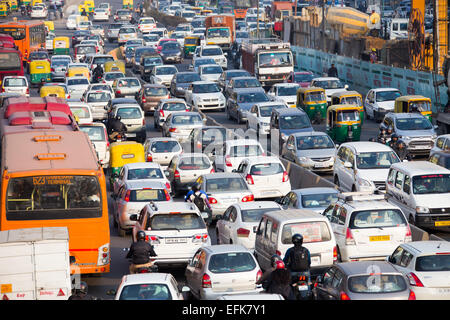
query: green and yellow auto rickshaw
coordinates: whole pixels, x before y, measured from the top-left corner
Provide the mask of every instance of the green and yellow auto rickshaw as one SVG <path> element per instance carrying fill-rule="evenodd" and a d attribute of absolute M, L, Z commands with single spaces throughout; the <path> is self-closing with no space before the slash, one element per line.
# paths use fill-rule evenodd
<path fill-rule="evenodd" d="M 411 95 L 407 96 L 403 96 L 399 97 L 395 100 L 394 113 L 411 113 L 413 112 L 420 113 L 426 117 L 431 121 L 432 112 L 431 105 L 431 99 L 420 95 Z"/>
<path fill-rule="evenodd" d="M 184 54 L 185 58 L 192 56 L 195 51 L 198 45 L 199 47 L 201 41 L 200 37 L 194 36 L 186 36 L 184 39 Z"/>
<path fill-rule="evenodd" d="M 53 54 L 56 55 L 69 55 L 70 53 L 70 38 L 68 37 L 55 37 L 53 41 Z"/>
<path fill-rule="evenodd" d="M 332 94 L 331 99 L 331 105 L 348 104 L 353 105 L 358 107 L 360 111 L 360 115 L 361 125 L 363 124 L 364 115 L 364 111 L 362 95 L 360 94 L 356 91 L 339 91 L 341 92 L 336 92 Z"/>
<path fill-rule="evenodd" d="M 326 132 L 335 142 L 340 143 L 351 141 L 360 141 L 361 129 L 360 112 L 359 107 L 353 105 L 347 104 L 340 104 L 338 105 L 333 105 L 329 106 L 327 110 L 326 125 Z"/>
<path fill-rule="evenodd" d="M 127 9 L 132 10 L 133 8 L 133 0 L 123 0 L 123 4 L 122 9 Z"/>
<path fill-rule="evenodd" d="M 310 119 L 314 123 L 320 123 L 326 118 L 327 104 L 326 95 L 324 89 L 319 87 L 302 87 L 297 90 L 297 108 L 301 108 L 306 112 Z"/>
<path fill-rule="evenodd" d="M 44 82 L 51 82 L 51 71 L 50 62 L 46 60 L 34 60 L 29 63 L 30 77 L 31 83 L 32 85 L 36 85 L 40 84 Z"/>
<path fill-rule="evenodd" d="M 94 0 L 85 0 L 84 2 L 84 6 L 87 13 L 88 12 L 92 14 L 93 13 L 95 8 L 95 4 Z"/>
<path fill-rule="evenodd" d="M 13 11 L 18 11 L 19 7 L 18 9 L 18 1 L 16 0 L 8 0 L 10 6 L 10 10 Z"/>
<path fill-rule="evenodd" d="M 0 2 L 0 16 L 4 17 L 8 16 L 9 12 L 8 9 L 8 5 L 7 7 L 6 3 L 2 2 L 1 4 Z"/>
<path fill-rule="evenodd" d="M 133 141 L 122 141 L 120 142 L 115 142 L 111 143 L 110 148 L 110 179 L 111 185 L 113 185 L 116 178 L 118 178 L 121 168 L 127 163 L 146 162 L 145 154 L 143 145 L 137 142 Z"/>

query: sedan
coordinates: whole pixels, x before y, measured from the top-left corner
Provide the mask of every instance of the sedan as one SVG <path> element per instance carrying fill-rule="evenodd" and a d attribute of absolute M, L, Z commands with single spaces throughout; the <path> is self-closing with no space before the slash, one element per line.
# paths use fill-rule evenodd
<path fill-rule="evenodd" d="M 126 97 L 128 96 L 135 97 L 138 92 L 139 92 L 141 88 L 141 84 L 138 78 L 132 77 L 126 77 L 124 78 L 120 78 L 114 81 L 112 87 L 114 89 L 116 98 L 117 97 Z"/>
<path fill-rule="evenodd" d="M 252 129 L 256 131 L 257 136 L 262 135 L 266 135 L 270 134 L 270 120 L 273 109 L 280 109 L 287 108 L 286 104 L 282 102 L 277 102 L 267 102 L 257 103 L 251 108 L 247 114 L 247 129 Z"/>
<path fill-rule="evenodd" d="M 158 39 L 159 41 L 159 36 L 155 34 L 149 33 L 151 34 L 146 34 L 142 36 L 144 43 L 144 45 L 149 47 L 153 47 L 155 48 L 157 47 Z"/>
<path fill-rule="evenodd" d="M 240 76 L 238 77 L 234 77 L 230 79 L 230 80 L 227 84 L 224 89 L 224 92 L 225 96 L 229 97 L 235 89 L 248 88 L 260 88 L 262 87 L 260 83 L 257 79 L 256 77 L 248 76 Z"/>
<path fill-rule="evenodd" d="M 232 93 L 227 102 L 226 113 L 229 120 L 232 118 L 236 119 L 238 124 L 242 123 L 247 120 L 247 113 L 255 103 L 267 102 L 271 100 L 269 98 L 263 88 L 253 88 L 249 89 L 235 89 Z"/>
<path fill-rule="evenodd" d="M 277 211 L 282 209 L 276 202 L 268 201 L 253 201 L 255 202 L 242 203 L 238 203 L 231 206 L 227 209 L 223 215 L 218 215 L 217 218 L 216 228 L 217 242 L 219 244 L 234 244 L 241 245 L 252 251 L 255 246 L 255 240 L 256 230 L 264 213 L 271 211 Z"/>
<path fill-rule="evenodd" d="M 178 72 L 172 79 L 170 86 L 170 92 L 173 96 L 182 98 L 185 97 L 185 93 L 190 84 L 196 81 L 201 81 L 201 79 L 197 72 Z"/>
<path fill-rule="evenodd" d="M 117 10 L 115 15 L 114 16 L 114 20 L 115 22 L 120 21 L 126 21 L 130 22 L 132 18 L 132 12 L 129 10 L 124 9 L 120 9 L 118 10 Z"/>
<path fill-rule="evenodd" d="M 93 21 L 109 21 L 109 11 L 106 9 L 99 8 L 95 8 L 93 15 Z"/>
<path fill-rule="evenodd" d="M 162 127 L 162 132 L 163 136 L 169 137 L 173 137 L 177 139 L 182 143 L 186 141 L 192 129 L 198 128 L 203 126 L 206 122 L 206 118 L 202 120 L 202 116 L 197 112 L 172 112 L 167 118 Z"/>
<path fill-rule="evenodd" d="M 330 204 L 334 204 L 338 199 L 338 190 L 334 188 L 324 187 L 312 187 L 310 188 L 305 188 L 292 190 L 285 196 L 281 198 L 276 200 L 284 209 L 309 209 L 321 214 Z"/>
<path fill-rule="evenodd" d="M 199 67 L 199 72 L 200 78 L 204 81 L 212 81 L 217 82 L 220 76 L 223 72 L 223 71 L 222 67 L 216 64 L 207 64 Z"/>
<path fill-rule="evenodd" d="M 186 283 L 194 297 L 198 299 L 210 300 L 214 300 L 225 294 L 229 295 L 233 294 L 258 293 L 264 290 L 255 283 L 262 277 L 262 272 L 253 254 L 247 249 L 239 245 L 215 245 L 199 248 L 187 266 L 185 271 Z"/>

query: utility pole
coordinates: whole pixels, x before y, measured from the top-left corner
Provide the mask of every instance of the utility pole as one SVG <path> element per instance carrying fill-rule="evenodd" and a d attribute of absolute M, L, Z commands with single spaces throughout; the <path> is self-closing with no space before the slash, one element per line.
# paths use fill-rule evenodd
<path fill-rule="evenodd" d="M 256 38 L 259 38 L 259 19 L 260 15 L 259 8 L 259 0 L 257 0 L 257 34 Z"/>
<path fill-rule="evenodd" d="M 322 51 L 326 52 L 326 46 L 325 29 L 325 8 L 326 0 L 322 0 Z"/>

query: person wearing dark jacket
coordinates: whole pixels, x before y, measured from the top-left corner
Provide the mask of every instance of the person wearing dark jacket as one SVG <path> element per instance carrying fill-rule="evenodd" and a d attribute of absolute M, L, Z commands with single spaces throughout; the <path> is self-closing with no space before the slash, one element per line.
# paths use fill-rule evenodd
<path fill-rule="evenodd" d="M 114 141 L 117 135 L 122 133 L 127 132 L 127 128 L 125 124 L 122 122 L 121 121 L 121 115 L 120 117 L 119 115 L 114 118 L 112 118 L 108 121 L 109 137 L 111 141 Z"/>
<path fill-rule="evenodd" d="M 137 234 L 137 241 L 132 244 L 126 258 L 131 259 L 131 263 L 129 269 L 130 273 L 134 274 L 138 268 L 146 267 L 150 268 L 153 264 L 150 258 L 151 257 L 157 256 L 154 250 L 152 245 L 145 241 L 146 236 L 145 232 L 141 230 Z"/>
<path fill-rule="evenodd" d="M 310 272 L 311 258 L 309 250 L 303 246 L 303 236 L 300 234 L 294 234 L 292 237 L 292 243 L 295 245 L 287 250 L 283 261 L 287 268 L 291 273 L 292 279 L 296 279 L 299 275 L 303 275 L 307 277 L 309 283 L 311 282 L 310 277 Z"/>
<path fill-rule="evenodd" d="M 334 64 L 331 64 L 331 67 L 329 68 L 327 73 L 329 77 L 334 77 L 338 78 L 338 71 Z"/>
<path fill-rule="evenodd" d="M 291 283 L 291 276 L 290 271 L 286 269 L 284 264 L 282 260 L 278 260 L 275 264 L 276 264 L 276 268 L 270 274 L 267 280 L 266 292 L 272 294 L 279 294 L 283 296 L 285 300 L 295 300 L 295 297 Z"/>
<path fill-rule="evenodd" d="M 78 288 L 73 289 L 73 294 L 67 299 L 70 300 L 97 300 L 99 299 L 95 297 L 87 294 L 88 290 L 88 286 L 86 282 L 82 281 L 81 281 Z"/>

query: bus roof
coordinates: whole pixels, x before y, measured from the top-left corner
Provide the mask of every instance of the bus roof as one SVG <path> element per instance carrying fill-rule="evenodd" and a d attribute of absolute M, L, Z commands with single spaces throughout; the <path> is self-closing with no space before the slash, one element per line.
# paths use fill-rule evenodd
<path fill-rule="evenodd" d="M 32 171 L 37 170 L 37 171 L 65 169 L 70 170 L 99 170 L 99 165 L 91 143 L 87 134 L 81 131 L 45 131 L 13 133 L 3 136 L 2 153 L 2 170 L 8 170 L 9 173 Z"/>
<path fill-rule="evenodd" d="M 44 24 L 43 21 L 23 20 L 19 20 L 17 21 L 6 21 L 2 23 L 0 23 L 0 27 L 7 26 L 18 26 L 16 27 L 23 26 L 34 26 Z"/>

